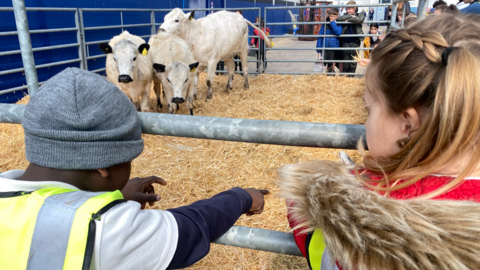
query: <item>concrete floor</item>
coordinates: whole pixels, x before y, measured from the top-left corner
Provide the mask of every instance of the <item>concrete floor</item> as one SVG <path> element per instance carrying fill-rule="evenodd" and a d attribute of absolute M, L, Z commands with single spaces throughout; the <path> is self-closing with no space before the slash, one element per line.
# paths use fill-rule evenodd
<path fill-rule="evenodd" d="M 317 54 L 315 50 L 275 50 L 273 51 L 267 51 L 267 60 L 317 60 Z M 288 62 L 286 63 L 268 63 L 266 71 L 269 72 L 304 72 L 308 73 L 312 72 L 314 62 L 306 63 L 292 63 Z M 282 38 L 274 38 L 274 48 L 289 47 L 314 48 L 316 47 L 316 41 L 299 41 L 298 36 L 286 35 L 288 37 Z M 256 63 L 249 63 L 249 71 L 253 73 L 256 69 Z M 364 73 L 366 69 L 357 65 L 357 73 Z M 368 33 L 369 29 L 369 25 L 365 24 L 363 28 L 364 33 Z M 387 27 L 381 26 L 381 29 L 384 33 Z M 363 53 L 359 54 L 363 57 Z M 363 46 L 362 42 L 361 46 Z"/>

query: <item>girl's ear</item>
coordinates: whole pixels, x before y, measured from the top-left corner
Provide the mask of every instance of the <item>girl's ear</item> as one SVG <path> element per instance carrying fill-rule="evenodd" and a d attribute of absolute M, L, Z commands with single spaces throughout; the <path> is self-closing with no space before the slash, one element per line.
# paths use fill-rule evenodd
<path fill-rule="evenodd" d="M 108 178 L 109 174 L 109 173 L 107 169 L 97 169 L 97 170 L 100 174 L 102 177 L 103 178 Z"/>
<path fill-rule="evenodd" d="M 403 112 L 401 116 L 402 124 L 402 132 L 404 132 L 407 137 L 410 136 L 411 132 L 419 129 L 421 125 L 421 121 L 419 113 L 415 108 L 409 108 Z"/>

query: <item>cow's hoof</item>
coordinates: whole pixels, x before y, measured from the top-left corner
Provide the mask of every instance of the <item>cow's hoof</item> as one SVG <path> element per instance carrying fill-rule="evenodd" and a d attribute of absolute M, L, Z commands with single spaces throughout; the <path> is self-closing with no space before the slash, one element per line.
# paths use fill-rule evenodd
<path fill-rule="evenodd" d="M 250 83 L 246 82 L 244 84 L 244 89 L 249 89 L 249 84 Z"/>
<path fill-rule="evenodd" d="M 193 109 L 190 109 L 190 115 L 195 115 L 193 113 Z"/>
<path fill-rule="evenodd" d="M 210 92 L 208 95 L 207 93 L 206 101 L 209 101 L 207 100 L 212 99 L 212 95 Z"/>

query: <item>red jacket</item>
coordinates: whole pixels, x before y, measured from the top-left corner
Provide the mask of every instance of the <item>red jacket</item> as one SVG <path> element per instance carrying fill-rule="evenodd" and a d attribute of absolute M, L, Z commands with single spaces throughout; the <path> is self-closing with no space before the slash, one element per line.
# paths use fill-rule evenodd
<path fill-rule="evenodd" d="M 431 192 L 443 186 L 455 178 L 454 177 L 444 176 L 430 175 L 412 185 L 402 189 L 392 192 L 390 196 L 393 198 L 401 200 L 408 200 Z M 433 200 L 467 200 L 480 202 L 480 178 L 467 178 L 463 183 L 456 188 L 448 192 L 433 198 Z M 302 229 L 294 230 L 294 237 L 297 245 L 304 256 L 306 257 L 305 242 L 308 234 L 300 234 Z M 288 220 L 291 228 L 295 227 L 298 223 L 291 219 L 291 213 L 288 213 Z M 341 267 L 337 265 L 339 268 L 341 270 Z"/>
<path fill-rule="evenodd" d="M 252 38 L 250 44 L 251 46 L 255 45 L 258 49 L 258 38 Z M 264 35 L 260 35 L 259 31 L 256 29 L 254 29 L 254 32 L 253 32 L 255 36 L 260 36 L 261 39 L 264 40 Z M 265 34 L 269 35 L 270 31 L 268 27 L 267 28 L 263 28 L 262 30 Z"/>

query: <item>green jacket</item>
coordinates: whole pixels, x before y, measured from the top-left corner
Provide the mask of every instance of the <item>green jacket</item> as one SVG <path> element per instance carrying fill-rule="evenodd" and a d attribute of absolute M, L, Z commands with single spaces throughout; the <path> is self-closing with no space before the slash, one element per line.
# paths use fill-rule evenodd
<path fill-rule="evenodd" d="M 365 16 L 361 13 L 355 13 L 355 15 L 352 15 L 346 14 L 338 18 L 337 21 L 345 21 L 350 22 L 356 24 L 355 27 L 355 34 L 364 34 L 362 27 L 362 23 L 364 22 L 365 18 Z M 343 27 L 342 34 L 346 34 L 348 28 L 348 24 L 343 24 L 342 27 Z M 359 45 L 363 39 L 363 37 L 357 37 Z M 357 17 L 352 17 L 355 16 Z"/>

